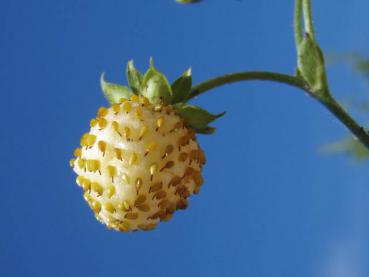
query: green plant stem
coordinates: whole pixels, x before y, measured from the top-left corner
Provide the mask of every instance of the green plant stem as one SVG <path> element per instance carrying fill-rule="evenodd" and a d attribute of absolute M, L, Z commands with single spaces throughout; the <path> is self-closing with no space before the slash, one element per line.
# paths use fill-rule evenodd
<path fill-rule="evenodd" d="M 369 149 L 369 135 L 362 126 L 361 126 L 353 119 L 331 95 L 328 90 L 326 93 L 317 95 L 317 94 L 310 90 L 306 82 L 299 78 L 294 76 L 271 72 L 259 72 L 242 72 L 224 75 L 203 82 L 193 87 L 190 94 L 189 99 L 193 98 L 215 88 L 228 84 L 244 81 L 253 81 L 257 80 L 272 81 L 286 84 L 300 89 L 308 93 L 312 97 L 321 103 L 325 107 L 355 135 L 358 140 Z M 322 98 L 318 95 L 323 95 Z"/>
<path fill-rule="evenodd" d="M 303 38 L 301 23 L 302 11 L 302 1 L 304 0 L 296 0 L 295 6 L 294 23 L 294 27 L 295 43 L 297 48 Z"/>
<path fill-rule="evenodd" d="M 327 91 L 327 92 L 324 99 L 316 99 L 320 102 L 338 119 L 344 124 L 359 141 L 369 149 L 369 136 L 368 132 L 353 119 L 350 114 L 347 113 L 344 109 L 331 95 L 329 91 Z M 326 96 L 329 95 L 328 97 Z"/>
<path fill-rule="evenodd" d="M 247 72 L 241 72 L 228 74 L 211 79 L 203 82 L 193 87 L 189 99 L 190 99 L 199 95 L 207 91 L 220 86 L 232 83 L 243 81 L 252 81 L 259 80 L 268 81 L 272 81 L 286 84 L 303 89 L 307 92 L 309 92 L 307 85 L 304 81 L 296 77 L 284 74 L 276 73 L 272 72 L 258 71 L 251 71 Z"/>
<path fill-rule="evenodd" d="M 310 35 L 313 40 L 315 41 L 315 35 L 314 31 L 312 15 L 311 2 L 310 0 L 303 0 L 303 4 L 304 22 L 306 32 Z M 301 0 L 296 0 L 299 1 Z"/>

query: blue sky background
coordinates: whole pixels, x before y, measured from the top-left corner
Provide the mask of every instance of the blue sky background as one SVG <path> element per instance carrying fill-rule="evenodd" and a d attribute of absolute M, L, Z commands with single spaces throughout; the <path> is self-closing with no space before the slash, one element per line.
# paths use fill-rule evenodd
<path fill-rule="evenodd" d="M 200 194 L 192 198 L 186 211 L 176 213 L 172 221 L 160 225 L 155 231 L 125 234 L 109 231 L 95 220 L 84 201 L 68 163 L 81 135 L 100 106 L 107 104 L 99 89 L 99 75 L 104 70 L 109 81 L 125 83 L 125 63 L 133 57 L 139 69 L 145 70 L 150 56 L 154 57 L 158 68 L 172 80 L 192 65 L 195 83 L 228 72 L 246 70 L 269 70 L 294 73 L 295 54 L 292 30 L 293 1 L 209 0 L 197 5 L 181 6 L 170 0 L 102 1 L 72 0 L 57 1 L 43 0 L 1 0 L 0 5 L 0 90 L 2 98 L 1 119 L 1 167 L 0 276 L 164 276 L 353 277 L 369 276 L 368 163 L 358 164 L 343 156 L 324 156 L 319 151 L 321 145 L 348 134 L 342 125 L 318 104 L 296 89 L 273 83 L 243 83 L 216 89 L 192 102 L 215 112 L 228 111 L 227 115 L 216 123 L 218 130 L 214 136 L 202 136 L 198 138 L 209 159 L 204 171 L 206 182 Z M 368 21 L 369 2 L 364 0 L 340 1 L 313 1 L 317 34 L 322 47 L 329 53 L 369 50 Z M 343 65 L 329 67 L 330 86 L 340 100 L 350 94 L 366 94 L 364 81 Z"/>

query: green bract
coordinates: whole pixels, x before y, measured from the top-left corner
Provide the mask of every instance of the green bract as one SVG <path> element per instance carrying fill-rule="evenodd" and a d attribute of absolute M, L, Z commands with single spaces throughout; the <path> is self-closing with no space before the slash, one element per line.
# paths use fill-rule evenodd
<path fill-rule="evenodd" d="M 133 60 L 130 60 L 127 64 L 127 68 L 126 72 L 127 78 L 128 83 L 131 88 L 133 92 L 137 94 L 140 90 L 143 78 L 142 75 L 134 66 Z"/>
<path fill-rule="evenodd" d="M 199 107 L 190 105 L 186 103 L 180 103 L 173 106 L 177 112 L 196 132 L 206 134 L 214 133 L 215 129 L 207 125 L 212 122 L 226 113 L 224 112 L 217 115 L 214 115 Z"/>
<path fill-rule="evenodd" d="M 104 78 L 104 72 L 101 76 L 101 85 L 104 95 L 111 104 L 118 103 L 121 98 L 128 99 L 135 95 L 145 96 L 152 105 L 172 105 L 177 114 L 184 119 L 188 127 L 190 127 L 198 133 L 205 134 L 212 134 L 216 129 L 207 125 L 225 114 L 223 113 L 214 115 L 199 107 L 187 104 L 188 99 L 189 101 L 192 85 L 192 73 L 191 68 L 187 70 L 176 80 L 170 85 L 166 77 L 154 67 L 152 59 L 149 68 L 143 76 L 136 68 L 132 60 L 127 63 L 126 73 L 129 87 L 106 82 Z"/>
<path fill-rule="evenodd" d="M 191 91 L 192 85 L 192 72 L 191 68 L 184 72 L 182 76 L 177 79 L 171 86 L 173 94 L 173 98 L 172 102 L 173 104 L 182 102 L 187 100 Z"/>
<path fill-rule="evenodd" d="M 325 71 L 325 64 L 323 54 L 319 46 L 311 37 L 307 32 L 305 36 L 299 44 L 298 47 L 298 76 L 308 83 L 314 93 L 318 93 L 323 89 L 327 88 L 327 81 Z"/>
<path fill-rule="evenodd" d="M 114 84 L 106 82 L 104 78 L 104 73 L 102 73 L 101 76 L 100 81 L 101 87 L 105 96 L 111 104 L 112 103 L 116 103 L 120 101 L 118 100 L 122 98 L 129 99 L 133 94 L 133 93 L 128 87 L 117 84 Z"/>

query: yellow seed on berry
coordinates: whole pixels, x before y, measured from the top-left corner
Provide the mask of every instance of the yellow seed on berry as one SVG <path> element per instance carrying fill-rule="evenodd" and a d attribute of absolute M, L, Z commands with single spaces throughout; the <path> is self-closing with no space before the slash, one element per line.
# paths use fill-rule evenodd
<path fill-rule="evenodd" d="M 119 134 L 121 136 L 120 132 L 119 131 L 119 123 L 115 121 L 114 120 L 111 124 L 113 130 Z"/>
<path fill-rule="evenodd" d="M 140 141 L 143 137 L 148 131 L 148 127 L 144 125 L 144 126 L 141 127 L 139 134 L 139 139 Z"/>
<path fill-rule="evenodd" d="M 149 106 L 150 104 L 149 100 L 145 97 L 144 96 L 140 98 L 140 103 L 141 103 L 145 106 Z"/>
<path fill-rule="evenodd" d="M 86 179 L 84 179 L 82 183 L 82 188 L 83 186 L 84 191 L 90 190 L 91 188 L 91 184 L 90 180 Z"/>
<path fill-rule="evenodd" d="M 184 152 L 181 152 L 179 155 L 178 160 L 181 162 L 187 161 L 186 160 L 188 156 L 188 154 Z"/>
<path fill-rule="evenodd" d="M 138 158 L 137 154 L 133 152 L 132 154 L 131 152 L 131 156 L 130 156 L 128 164 L 131 166 L 135 164 L 136 163 L 137 163 Z"/>
<path fill-rule="evenodd" d="M 80 169 L 85 169 L 86 164 L 86 160 L 84 159 L 78 159 L 78 165 Z"/>
<path fill-rule="evenodd" d="M 168 169 L 172 168 L 175 164 L 173 161 L 168 161 L 161 169 L 162 172 L 164 169 Z"/>
<path fill-rule="evenodd" d="M 174 215 L 169 213 L 165 215 L 162 219 L 162 220 L 166 222 L 170 220 L 173 216 Z"/>
<path fill-rule="evenodd" d="M 150 175 L 151 175 L 155 174 L 158 168 L 158 165 L 155 163 L 153 163 L 150 167 Z"/>
<path fill-rule="evenodd" d="M 107 125 L 107 121 L 106 119 L 101 117 L 102 118 L 98 118 L 98 124 L 100 129 L 104 129 Z"/>
<path fill-rule="evenodd" d="M 125 102 L 124 101 L 123 106 L 122 108 L 125 113 L 129 113 L 131 111 L 132 107 L 130 102 Z"/>
<path fill-rule="evenodd" d="M 97 124 L 97 120 L 95 119 L 91 119 L 90 123 L 90 127 L 92 128 L 96 126 Z"/>
<path fill-rule="evenodd" d="M 100 170 L 100 161 L 98 160 L 94 160 L 90 159 L 92 160 L 87 160 L 87 170 L 91 172 L 95 172 L 99 170 Z"/>
<path fill-rule="evenodd" d="M 115 212 L 115 208 L 113 204 L 109 202 L 108 202 L 104 204 L 104 209 L 110 213 L 114 213 Z"/>
<path fill-rule="evenodd" d="M 164 124 L 164 119 L 165 118 L 161 117 L 159 119 L 158 118 L 156 122 L 157 128 L 161 128 Z"/>
<path fill-rule="evenodd" d="M 121 221 L 119 225 L 118 224 L 119 231 L 124 232 L 128 232 L 130 230 L 130 226 L 128 222 L 124 221 Z"/>
<path fill-rule="evenodd" d="M 128 213 L 126 213 L 125 218 L 127 219 L 134 220 L 138 218 L 138 213 L 132 212 Z"/>
<path fill-rule="evenodd" d="M 94 200 L 95 201 L 92 201 L 91 205 L 92 207 L 91 208 L 97 213 L 99 213 L 101 210 L 101 205 L 98 201 Z"/>
<path fill-rule="evenodd" d="M 156 192 L 160 190 L 161 188 L 162 190 L 163 184 L 162 182 L 156 182 L 158 183 L 154 183 L 150 188 L 149 191 L 152 192 Z"/>
<path fill-rule="evenodd" d="M 82 176 L 78 176 L 76 179 L 76 183 L 80 186 L 82 186 L 84 179 L 84 177 Z"/>
<path fill-rule="evenodd" d="M 122 211 L 127 211 L 131 210 L 130 204 L 128 203 L 129 202 L 125 200 L 123 201 L 117 205 L 118 209 Z"/>
<path fill-rule="evenodd" d="M 165 149 L 164 153 L 165 154 L 161 157 L 164 158 L 168 156 L 173 152 L 174 148 L 174 146 L 170 144 L 168 145 L 167 145 Z"/>
<path fill-rule="evenodd" d="M 162 190 L 154 194 L 153 199 L 162 199 L 166 197 L 167 195 L 166 191 Z"/>
<path fill-rule="evenodd" d="M 143 112 L 141 108 L 139 107 L 137 107 L 135 111 L 135 115 L 137 119 L 142 120 L 143 118 Z"/>
<path fill-rule="evenodd" d="M 87 146 L 87 138 L 90 136 L 88 135 L 90 134 L 86 133 L 84 134 L 83 134 L 80 140 L 80 144 L 83 148 L 83 146 Z"/>
<path fill-rule="evenodd" d="M 204 181 L 203 182 L 203 177 L 202 177 L 200 172 L 196 172 L 198 173 L 194 174 L 193 179 L 196 185 L 198 186 L 202 185 Z"/>
<path fill-rule="evenodd" d="M 157 146 L 157 143 L 153 142 L 150 142 L 147 146 L 145 155 L 146 155 L 150 152 L 156 151 L 155 150 Z"/>
<path fill-rule="evenodd" d="M 105 155 L 106 147 L 106 142 L 104 141 L 99 141 L 98 143 L 98 147 L 99 149 L 103 154 L 104 155 Z"/>
<path fill-rule="evenodd" d="M 103 193 L 103 188 L 100 184 L 96 182 L 92 182 L 91 185 L 91 190 L 97 194 L 99 196 L 101 196 Z"/>
<path fill-rule="evenodd" d="M 125 126 L 123 130 L 123 134 L 126 139 L 129 140 L 130 138 L 131 131 L 129 127 Z"/>
<path fill-rule="evenodd" d="M 201 150 L 199 150 L 199 161 L 201 164 L 205 164 L 206 162 L 206 158 L 204 152 Z"/>
<path fill-rule="evenodd" d="M 139 97 L 136 95 L 132 95 L 130 100 L 134 102 L 138 102 L 139 101 Z"/>
<path fill-rule="evenodd" d="M 107 168 L 108 176 L 112 179 L 113 179 L 117 172 L 116 167 L 114 166 L 109 165 Z"/>
<path fill-rule="evenodd" d="M 137 194 L 138 194 L 143 184 L 143 181 L 139 176 L 136 180 L 135 184 L 136 188 L 136 190 Z"/>
<path fill-rule="evenodd" d="M 123 200 L 123 206 L 124 206 L 126 210 L 130 210 L 131 208 L 129 202 L 125 200 L 124 202 Z"/>
<path fill-rule="evenodd" d="M 136 206 L 138 205 L 142 205 L 146 200 L 146 196 L 144 195 L 139 195 L 136 200 L 134 205 Z"/>
<path fill-rule="evenodd" d="M 106 189 L 107 197 L 110 198 L 115 194 L 116 190 L 114 186 L 112 185 L 110 186 Z"/>
<path fill-rule="evenodd" d="M 100 107 L 97 114 L 97 117 L 105 117 L 108 113 L 108 112 L 107 108 L 103 107 Z"/>
<path fill-rule="evenodd" d="M 123 153 L 122 149 L 116 148 L 114 150 L 115 156 L 117 159 L 122 161 L 123 159 L 122 155 Z"/>
<path fill-rule="evenodd" d="M 69 164 L 71 168 L 74 168 L 75 159 L 70 159 Z"/>
<path fill-rule="evenodd" d="M 137 208 L 138 209 L 143 212 L 147 212 L 150 211 L 150 206 L 147 204 L 141 204 L 143 205 L 138 205 Z"/>
<path fill-rule="evenodd" d="M 120 105 L 118 104 L 113 104 L 111 107 L 114 113 L 116 114 L 120 112 Z"/>
<path fill-rule="evenodd" d="M 76 148 L 74 151 L 74 156 L 77 157 L 81 157 L 82 152 L 81 149 L 82 148 Z"/>

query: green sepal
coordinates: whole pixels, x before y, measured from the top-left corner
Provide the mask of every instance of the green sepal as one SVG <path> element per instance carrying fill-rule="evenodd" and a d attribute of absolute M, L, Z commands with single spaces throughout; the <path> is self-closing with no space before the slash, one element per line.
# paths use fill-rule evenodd
<path fill-rule="evenodd" d="M 171 103 L 172 99 L 172 91 L 167 78 L 154 67 L 152 60 L 150 62 L 150 66 L 148 70 L 145 74 L 142 81 L 141 88 L 141 94 L 149 99 L 150 103 L 155 104 L 165 104 L 167 105 Z"/>
<path fill-rule="evenodd" d="M 135 94 L 139 94 L 139 91 L 141 87 L 142 80 L 143 78 L 141 73 L 135 68 L 133 60 L 131 60 L 127 63 L 126 74 L 128 83 L 130 87 Z"/>
<path fill-rule="evenodd" d="M 322 52 L 318 44 L 313 40 L 309 34 L 305 34 L 305 36 L 298 46 L 298 76 L 307 82 L 311 88 L 315 92 L 319 92 L 328 87 L 327 82 L 325 70 L 325 66 L 324 57 Z"/>
<path fill-rule="evenodd" d="M 208 126 L 204 128 L 194 128 L 195 132 L 199 134 L 213 134 L 215 132 L 216 128 Z"/>
<path fill-rule="evenodd" d="M 104 95 L 111 104 L 118 103 L 121 98 L 129 99 L 134 95 L 130 89 L 128 87 L 117 84 L 109 83 L 105 81 L 104 77 L 104 73 L 102 73 L 100 78 L 100 82 L 102 90 L 104 94 Z"/>
<path fill-rule="evenodd" d="M 188 70 L 184 72 L 182 76 L 175 81 L 171 86 L 173 94 L 172 104 L 181 103 L 179 102 L 184 102 L 187 100 L 192 88 L 192 71 L 190 67 Z"/>
<path fill-rule="evenodd" d="M 215 115 L 214 115 L 203 109 L 199 107 L 191 105 L 184 103 L 179 103 L 172 106 L 177 112 L 179 116 L 183 118 L 188 126 L 192 128 L 199 133 L 208 134 L 213 133 L 215 129 L 207 125 L 225 114 L 225 112 Z"/>

